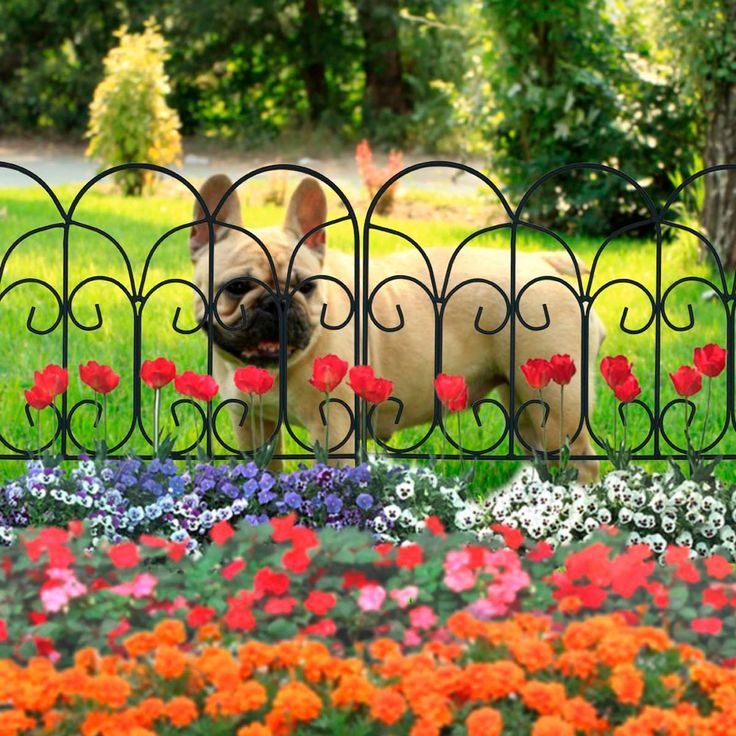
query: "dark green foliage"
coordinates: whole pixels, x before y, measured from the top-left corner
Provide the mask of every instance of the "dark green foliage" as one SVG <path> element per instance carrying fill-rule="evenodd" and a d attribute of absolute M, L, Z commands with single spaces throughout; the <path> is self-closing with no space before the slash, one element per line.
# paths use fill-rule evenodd
<path fill-rule="evenodd" d="M 649 190 L 657 199 L 672 188 L 664 172 L 673 168 L 687 169 L 693 152 L 689 105 L 684 104 L 676 81 L 649 58 L 647 43 L 627 34 L 606 15 L 608 5 L 602 0 L 563 0 L 553 3 L 536 0 L 510 4 L 501 0 L 485 0 L 484 9 L 493 38 L 485 59 L 493 88 L 495 126 L 489 127 L 494 168 L 513 192 L 519 193 L 538 177 L 555 167 L 578 162 L 609 163 L 641 181 L 649 179 Z M 648 216 L 642 202 L 630 194 L 619 179 L 582 173 L 569 174 L 546 185 L 531 198 L 526 217 L 561 229 L 600 234 Z"/>

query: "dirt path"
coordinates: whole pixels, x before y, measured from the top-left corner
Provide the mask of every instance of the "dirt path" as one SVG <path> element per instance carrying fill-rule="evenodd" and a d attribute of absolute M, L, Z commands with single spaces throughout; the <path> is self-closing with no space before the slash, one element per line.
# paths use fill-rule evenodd
<path fill-rule="evenodd" d="M 179 172 L 196 181 L 216 172 L 223 172 L 235 178 L 259 166 L 275 163 L 296 163 L 316 170 L 324 174 L 348 192 L 360 189 L 361 185 L 352 153 L 343 153 L 312 158 L 302 157 L 285 158 L 271 155 L 241 154 L 228 155 L 226 151 L 204 153 L 194 146 L 185 144 L 185 155 Z M 84 157 L 84 145 L 71 143 L 53 143 L 12 139 L 0 139 L 0 161 L 16 164 L 31 170 L 52 186 L 67 183 L 78 183 L 90 179 L 97 171 L 95 163 Z M 433 168 L 413 176 L 407 188 L 455 195 L 472 194 L 477 191 L 478 181 L 475 177 L 447 168 Z M 0 187 L 26 186 L 29 178 L 0 166 Z M 407 155 L 404 160 L 407 165 L 429 160 L 426 156 Z M 482 161 L 472 161 L 471 165 L 481 168 Z"/>

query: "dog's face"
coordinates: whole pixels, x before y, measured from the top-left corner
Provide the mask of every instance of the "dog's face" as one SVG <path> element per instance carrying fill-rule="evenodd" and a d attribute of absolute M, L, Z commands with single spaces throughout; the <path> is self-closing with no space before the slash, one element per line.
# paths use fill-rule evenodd
<path fill-rule="evenodd" d="M 219 223 L 214 228 L 213 269 L 213 340 L 217 350 L 227 360 L 270 367 L 278 364 L 281 329 L 285 331 L 287 355 L 293 359 L 313 341 L 319 328 L 323 302 L 323 285 L 317 277 L 322 271 L 325 249 L 325 230 L 317 228 L 326 221 L 326 201 L 324 193 L 316 180 L 307 177 L 300 184 L 290 200 L 283 226 L 251 230 L 257 240 L 236 228 L 243 227 L 240 204 L 236 192 L 230 194 L 215 216 Z M 195 282 L 206 296 L 209 288 L 209 230 L 206 222 L 192 226 L 190 245 Z M 207 180 L 200 191 L 210 211 L 214 211 L 231 186 L 230 178 L 216 174 Z M 195 297 L 195 315 L 200 322 L 204 315 L 204 303 Z M 195 202 L 194 219 L 204 218 L 202 208 Z"/>

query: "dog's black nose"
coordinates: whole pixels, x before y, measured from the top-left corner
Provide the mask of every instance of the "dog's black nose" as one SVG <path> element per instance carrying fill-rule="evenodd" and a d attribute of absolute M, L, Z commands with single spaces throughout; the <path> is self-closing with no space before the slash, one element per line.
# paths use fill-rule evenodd
<path fill-rule="evenodd" d="M 272 296 L 265 296 L 257 304 L 257 310 L 263 314 L 271 317 L 277 320 L 278 318 L 278 307 Z"/>

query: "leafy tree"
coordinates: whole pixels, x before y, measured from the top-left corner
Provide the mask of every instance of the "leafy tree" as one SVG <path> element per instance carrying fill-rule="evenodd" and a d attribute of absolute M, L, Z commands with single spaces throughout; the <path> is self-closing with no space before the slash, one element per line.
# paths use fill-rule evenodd
<path fill-rule="evenodd" d="M 702 114 L 696 118 L 699 126 L 704 166 L 736 162 L 736 2 L 732 0 L 668 0 L 664 10 L 668 15 L 672 43 L 689 90 L 697 99 Z M 701 215 L 702 226 L 719 253 L 724 264 L 732 268 L 736 267 L 736 171 L 725 171 L 705 177 L 704 203 Z"/>
<path fill-rule="evenodd" d="M 105 77 L 96 88 L 90 110 L 90 121 L 87 135 L 91 140 L 86 154 L 100 159 L 105 167 L 131 162 L 146 162 L 165 165 L 176 161 L 181 152 L 178 114 L 165 103 L 169 89 L 169 81 L 164 69 L 164 62 L 167 57 L 166 42 L 153 23 L 147 23 L 143 33 L 133 35 L 123 28 L 115 34 L 119 39 L 119 45 L 111 50 L 104 60 Z M 115 177 L 126 195 L 140 195 L 146 185 L 151 183 L 154 177 L 151 171 L 140 169 L 125 169 L 116 173 Z"/>
<path fill-rule="evenodd" d="M 520 192 L 548 170 L 571 163 L 589 161 L 611 164 L 642 180 L 648 180 L 655 198 L 670 189 L 665 167 L 681 164 L 681 158 L 691 155 L 686 144 L 688 125 L 682 121 L 683 110 L 675 104 L 678 93 L 666 74 L 655 74 L 649 61 L 623 37 L 609 15 L 606 0 L 562 0 L 552 3 L 541 0 L 510 4 L 500 0 L 483 0 L 491 37 L 485 56 L 486 71 L 492 90 L 491 116 L 499 123 L 489 129 L 494 170 L 502 175 L 512 191 Z M 642 203 L 628 193 L 619 179 L 575 171 L 537 191 L 530 202 L 529 217 L 557 228 L 599 234 L 641 219 L 647 215 Z"/>

